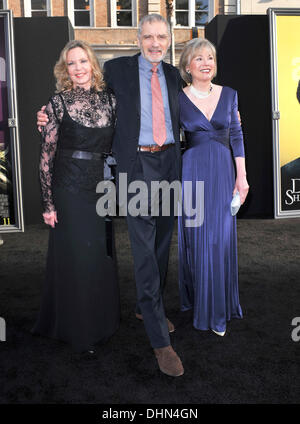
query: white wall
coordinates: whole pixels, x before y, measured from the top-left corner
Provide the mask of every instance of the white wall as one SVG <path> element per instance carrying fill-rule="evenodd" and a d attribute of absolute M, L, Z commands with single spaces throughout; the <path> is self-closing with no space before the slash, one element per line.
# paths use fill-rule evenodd
<path fill-rule="evenodd" d="M 266 14 L 267 8 L 300 8 L 300 0 L 241 0 L 241 14 Z"/>

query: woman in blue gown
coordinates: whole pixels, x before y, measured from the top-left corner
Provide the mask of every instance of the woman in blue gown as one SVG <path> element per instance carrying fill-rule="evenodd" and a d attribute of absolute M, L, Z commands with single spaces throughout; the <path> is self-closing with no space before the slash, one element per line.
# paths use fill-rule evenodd
<path fill-rule="evenodd" d="M 200 193 L 196 188 L 196 181 L 204 181 L 203 201 L 201 203 L 203 222 L 198 222 L 197 226 L 190 226 L 189 213 L 184 206 L 182 215 L 179 219 L 179 286 L 182 312 L 193 309 L 193 325 L 198 330 L 211 330 L 222 337 L 226 333 L 226 322 L 232 318 L 242 318 L 242 310 L 239 302 L 237 252 L 236 217 L 231 215 L 231 203 L 233 196 L 239 191 L 241 204 L 245 201 L 249 188 L 246 177 L 243 137 L 238 115 L 236 91 L 226 86 L 222 87 L 211 82 L 216 74 L 216 52 L 214 47 L 207 39 L 192 39 L 185 47 L 180 60 L 180 71 L 183 78 L 188 84 L 179 95 L 180 117 L 182 127 L 185 132 L 187 143 L 187 149 L 183 155 L 183 169 L 182 173 L 183 201 L 191 194 L 193 208 Z M 192 190 L 188 190 L 190 184 L 192 184 Z"/>

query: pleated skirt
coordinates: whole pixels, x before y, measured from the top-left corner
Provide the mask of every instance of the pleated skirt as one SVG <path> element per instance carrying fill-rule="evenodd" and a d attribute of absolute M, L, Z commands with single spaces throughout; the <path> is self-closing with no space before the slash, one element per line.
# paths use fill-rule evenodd
<path fill-rule="evenodd" d="M 200 196 L 200 190 L 196 195 L 196 181 L 204 181 L 204 194 L 201 204 L 203 218 L 203 224 L 193 227 L 187 225 L 188 214 L 184 213 L 178 220 L 179 266 L 179 284 L 181 307 L 183 311 L 193 309 L 193 323 L 195 328 L 202 330 L 213 329 L 217 331 L 225 331 L 227 322 L 232 318 L 242 318 L 242 310 L 239 302 L 237 248 L 236 217 L 231 216 L 230 208 L 235 178 L 234 165 L 230 150 L 221 143 L 207 139 L 184 152 L 183 158 L 183 172 L 182 176 L 183 194 L 183 199 L 187 196 L 191 197 L 192 206 L 195 207 L 197 201 L 196 196 Z M 191 182 L 192 188 L 188 193 L 185 186 L 185 182 Z M 196 212 L 200 215 L 200 211 Z"/>

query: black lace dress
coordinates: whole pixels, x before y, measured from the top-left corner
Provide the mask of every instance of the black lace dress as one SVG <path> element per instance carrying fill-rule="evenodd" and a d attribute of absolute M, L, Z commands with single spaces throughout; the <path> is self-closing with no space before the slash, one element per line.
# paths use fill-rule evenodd
<path fill-rule="evenodd" d="M 96 193 L 97 183 L 103 180 L 103 153 L 110 152 L 114 123 L 115 100 L 112 94 L 106 91 L 98 92 L 79 88 L 55 95 L 51 98 L 47 106 L 49 121 L 44 129 L 40 163 L 40 178 L 44 211 L 56 211 L 58 221 L 54 229 L 50 229 L 46 274 L 41 307 L 37 322 L 32 332 L 67 342 L 78 352 L 92 349 L 95 344 L 106 340 L 115 332 L 119 325 L 119 292 L 117 279 L 115 251 L 111 229 L 111 222 L 96 214 L 96 202 L 99 197 Z"/>

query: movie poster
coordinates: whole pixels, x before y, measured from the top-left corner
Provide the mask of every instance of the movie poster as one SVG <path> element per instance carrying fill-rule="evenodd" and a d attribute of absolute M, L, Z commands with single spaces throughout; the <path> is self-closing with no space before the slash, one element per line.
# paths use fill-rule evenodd
<path fill-rule="evenodd" d="M 14 79 L 12 37 L 12 18 L 10 11 L 0 12 L 0 232 L 23 231 L 23 221 L 20 174 L 20 162 L 18 142 L 16 106 L 16 89 Z"/>
<path fill-rule="evenodd" d="M 293 217 L 300 216 L 300 9 L 269 9 L 271 36 L 272 84 L 274 163 L 275 217 Z"/>

